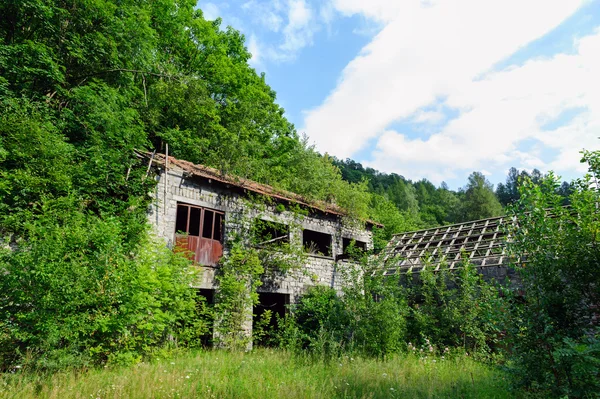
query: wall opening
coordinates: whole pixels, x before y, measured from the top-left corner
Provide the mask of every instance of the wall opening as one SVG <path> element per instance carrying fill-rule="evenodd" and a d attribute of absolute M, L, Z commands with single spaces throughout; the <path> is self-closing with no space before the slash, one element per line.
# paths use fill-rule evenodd
<path fill-rule="evenodd" d="M 328 256 L 332 256 L 331 248 L 332 240 L 332 236 L 329 234 L 306 229 L 303 232 L 303 245 L 306 251 L 311 254 L 317 255 Z"/>
<path fill-rule="evenodd" d="M 290 298 L 290 294 L 270 293 L 258 293 L 259 299 L 259 303 L 253 307 L 253 344 L 261 346 L 269 346 L 273 345 L 274 333 L 278 327 L 277 322 L 278 318 L 285 317 Z M 266 311 L 270 311 L 272 316 L 266 321 L 264 315 Z"/>
<path fill-rule="evenodd" d="M 351 238 L 349 238 L 343 237 L 343 253 L 346 254 L 348 253 L 348 249 L 351 245 L 352 242 L 354 242 L 354 246 L 355 250 L 362 252 L 365 252 L 367 249 L 367 243 L 362 241 L 355 240 Z"/>
<path fill-rule="evenodd" d="M 253 237 L 255 245 L 260 246 L 264 246 L 275 245 L 285 243 L 289 243 L 289 226 L 284 224 L 260 219 L 254 221 L 253 232 Z"/>
<path fill-rule="evenodd" d="M 187 252 L 189 257 L 196 263 L 209 266 L 216 265 L 223 253 L 223 235 L 224 213 L 216 210 L 201 207 L 187 204 L 178 203 L 177 207 L 176 222 L 176 246 L 177 250 Z"/>
<path fill-rule="evenodd" d="M 200 337 L 200 341 L 203 347 L 207 348 L 212 347 L 213 342 L 214 326 L 214 322 L 213 318 L 209 315 L 212 311 L 206 312 L 214 306 L 215 293 L 215 289 L 196 289 L 197 295 L 197 306 L 199 311 L 200 317 L 204 318 L 204 319 L 208 325 L 208 329 L 206 333 Z"/>

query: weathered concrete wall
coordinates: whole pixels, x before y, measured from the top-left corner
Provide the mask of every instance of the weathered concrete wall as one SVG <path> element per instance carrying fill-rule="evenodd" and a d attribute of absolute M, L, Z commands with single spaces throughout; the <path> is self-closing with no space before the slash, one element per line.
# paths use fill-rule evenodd
<path fill-rule="evenodd" d="M 343 237 L 366 242 L 368 248 L 372 248 L 372 233 L 366 229 L 346 223 L 339 215 L 318 213 L 302 217 L 290 211 L 278 212 L 275 204 L 269 204 L 256 206 L 240 191 L 239 187 L 228 187 L 206 179 L 186 177 L 183 170 L 169 169 L 167 179 L 163 171 L 157 175 L 158 182 L 154 194 L 154 202 L 148 214 L 149 220 L 154 226 L 158 236 L 164 239 L 170 248 L 174 245 L 177 204 L 184 203 L 208 208 L 224 212 L 224 255 L 228 252 L 228 239 L 236 232 L 244 231 L 242 224 L 249 223 L 255 218 L 290 225 L 290 244 L 302 247 L 302 229 L 308 229 L 332 235 L 332 254 L 341 254 L 343 250 Z M 290 295 L 290 302 L 294 303 L 312 285 L 326 285 L 341 290 L 342 278 L 338 270 L 339 262 L 335 261 L 333 256 L 308 255 L 306 263 L 301 270 L 295 270 L 284 275 L 268 276 L 258 292 L 274 292 Z M 215 267 L 203 267 L 202 279 L 197 283 L 197 288 L 215 289 Z"/>

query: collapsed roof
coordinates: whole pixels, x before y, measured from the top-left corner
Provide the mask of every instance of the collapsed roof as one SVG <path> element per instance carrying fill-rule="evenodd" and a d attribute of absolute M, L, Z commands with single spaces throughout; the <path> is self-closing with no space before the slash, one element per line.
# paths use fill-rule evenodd
<path fill-rule="evenodd" d="M 426 267 L 435 270 L 439 270 L 440 266 L 445 263 L 449 269 L 454 269 L 467 259 L 478 268 L 505 266 L 508 260 L 506 252 L 506 242 L 507 238 L 506 227 L 513 222 L 510 217 L 503 216 L 486 219 L 397 234 L 389 242 L 382 255 L 387 269 L 385 274 L 391 274 L 411 272 L 419 272 Z"/>

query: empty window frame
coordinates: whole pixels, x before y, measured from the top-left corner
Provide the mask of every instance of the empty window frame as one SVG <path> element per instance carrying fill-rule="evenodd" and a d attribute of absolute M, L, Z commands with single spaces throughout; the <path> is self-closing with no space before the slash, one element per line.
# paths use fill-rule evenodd
<path fill-rule="evenodd" d="M 284 224 L 260 219 L 256 219 L 254 225 L 254 232 L 253 237 L 254 241 L 257 246 L 271 245 L 275 245 L 289 242 L 289 226 Z"/>
<path fill-rule="evenodd" d="M 351 238 L 349 238 L 343 237 L 343 254 L 347 254 L 349 248 L 352 242 L 354 242 L 354 246 L 355 250 L 357 250 L 363 252 L 367 250 L 367 243 L 362 241 L 355 240 Z"/>
<path fill-rule="evenodd" d="M 323 233 L 311 230 L 305 229 L 303 232 L 303 245 L 307 252 L 313 254 L 327 256 L 331 256 L 331 248 L 332 238 L 331 234 Z"/>
<path fill-rule="evenodd" d="M 223 238 L 223 227 L 224 213 L 214 210 L 187 204 L 177 204 L 176 231 L 177 234 L 186 234 L 190 236 L 195 236 L 222 242 Z"/>

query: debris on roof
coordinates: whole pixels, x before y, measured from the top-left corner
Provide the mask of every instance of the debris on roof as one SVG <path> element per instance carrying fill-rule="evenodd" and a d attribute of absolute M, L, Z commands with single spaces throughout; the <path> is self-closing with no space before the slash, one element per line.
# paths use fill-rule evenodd
<path fill-rule="evenodd" d="M 347 212 L 342 208 L 334 204 L 326 203 L 322 201 L 308 200 L 298 194 L 282 190 L 277 189 L 271 186 L 235 176 L 224 174 L 217 169 L 168 156 L 168 168 L 176 167 L 179 168 L 189 175 L 202 178 L 232 186 L 281 201 L 298 204 L 321 212 L 327 214 L 331 214 L 339 216 L 347 216 Z M 136 151 L 139 156 L 149 159 L 152 164 L 164 167 L 165 163 L 165 154 Z M 381 224 L 367 219 L 366 223 L 371 226 L 384 227 Z"/>

